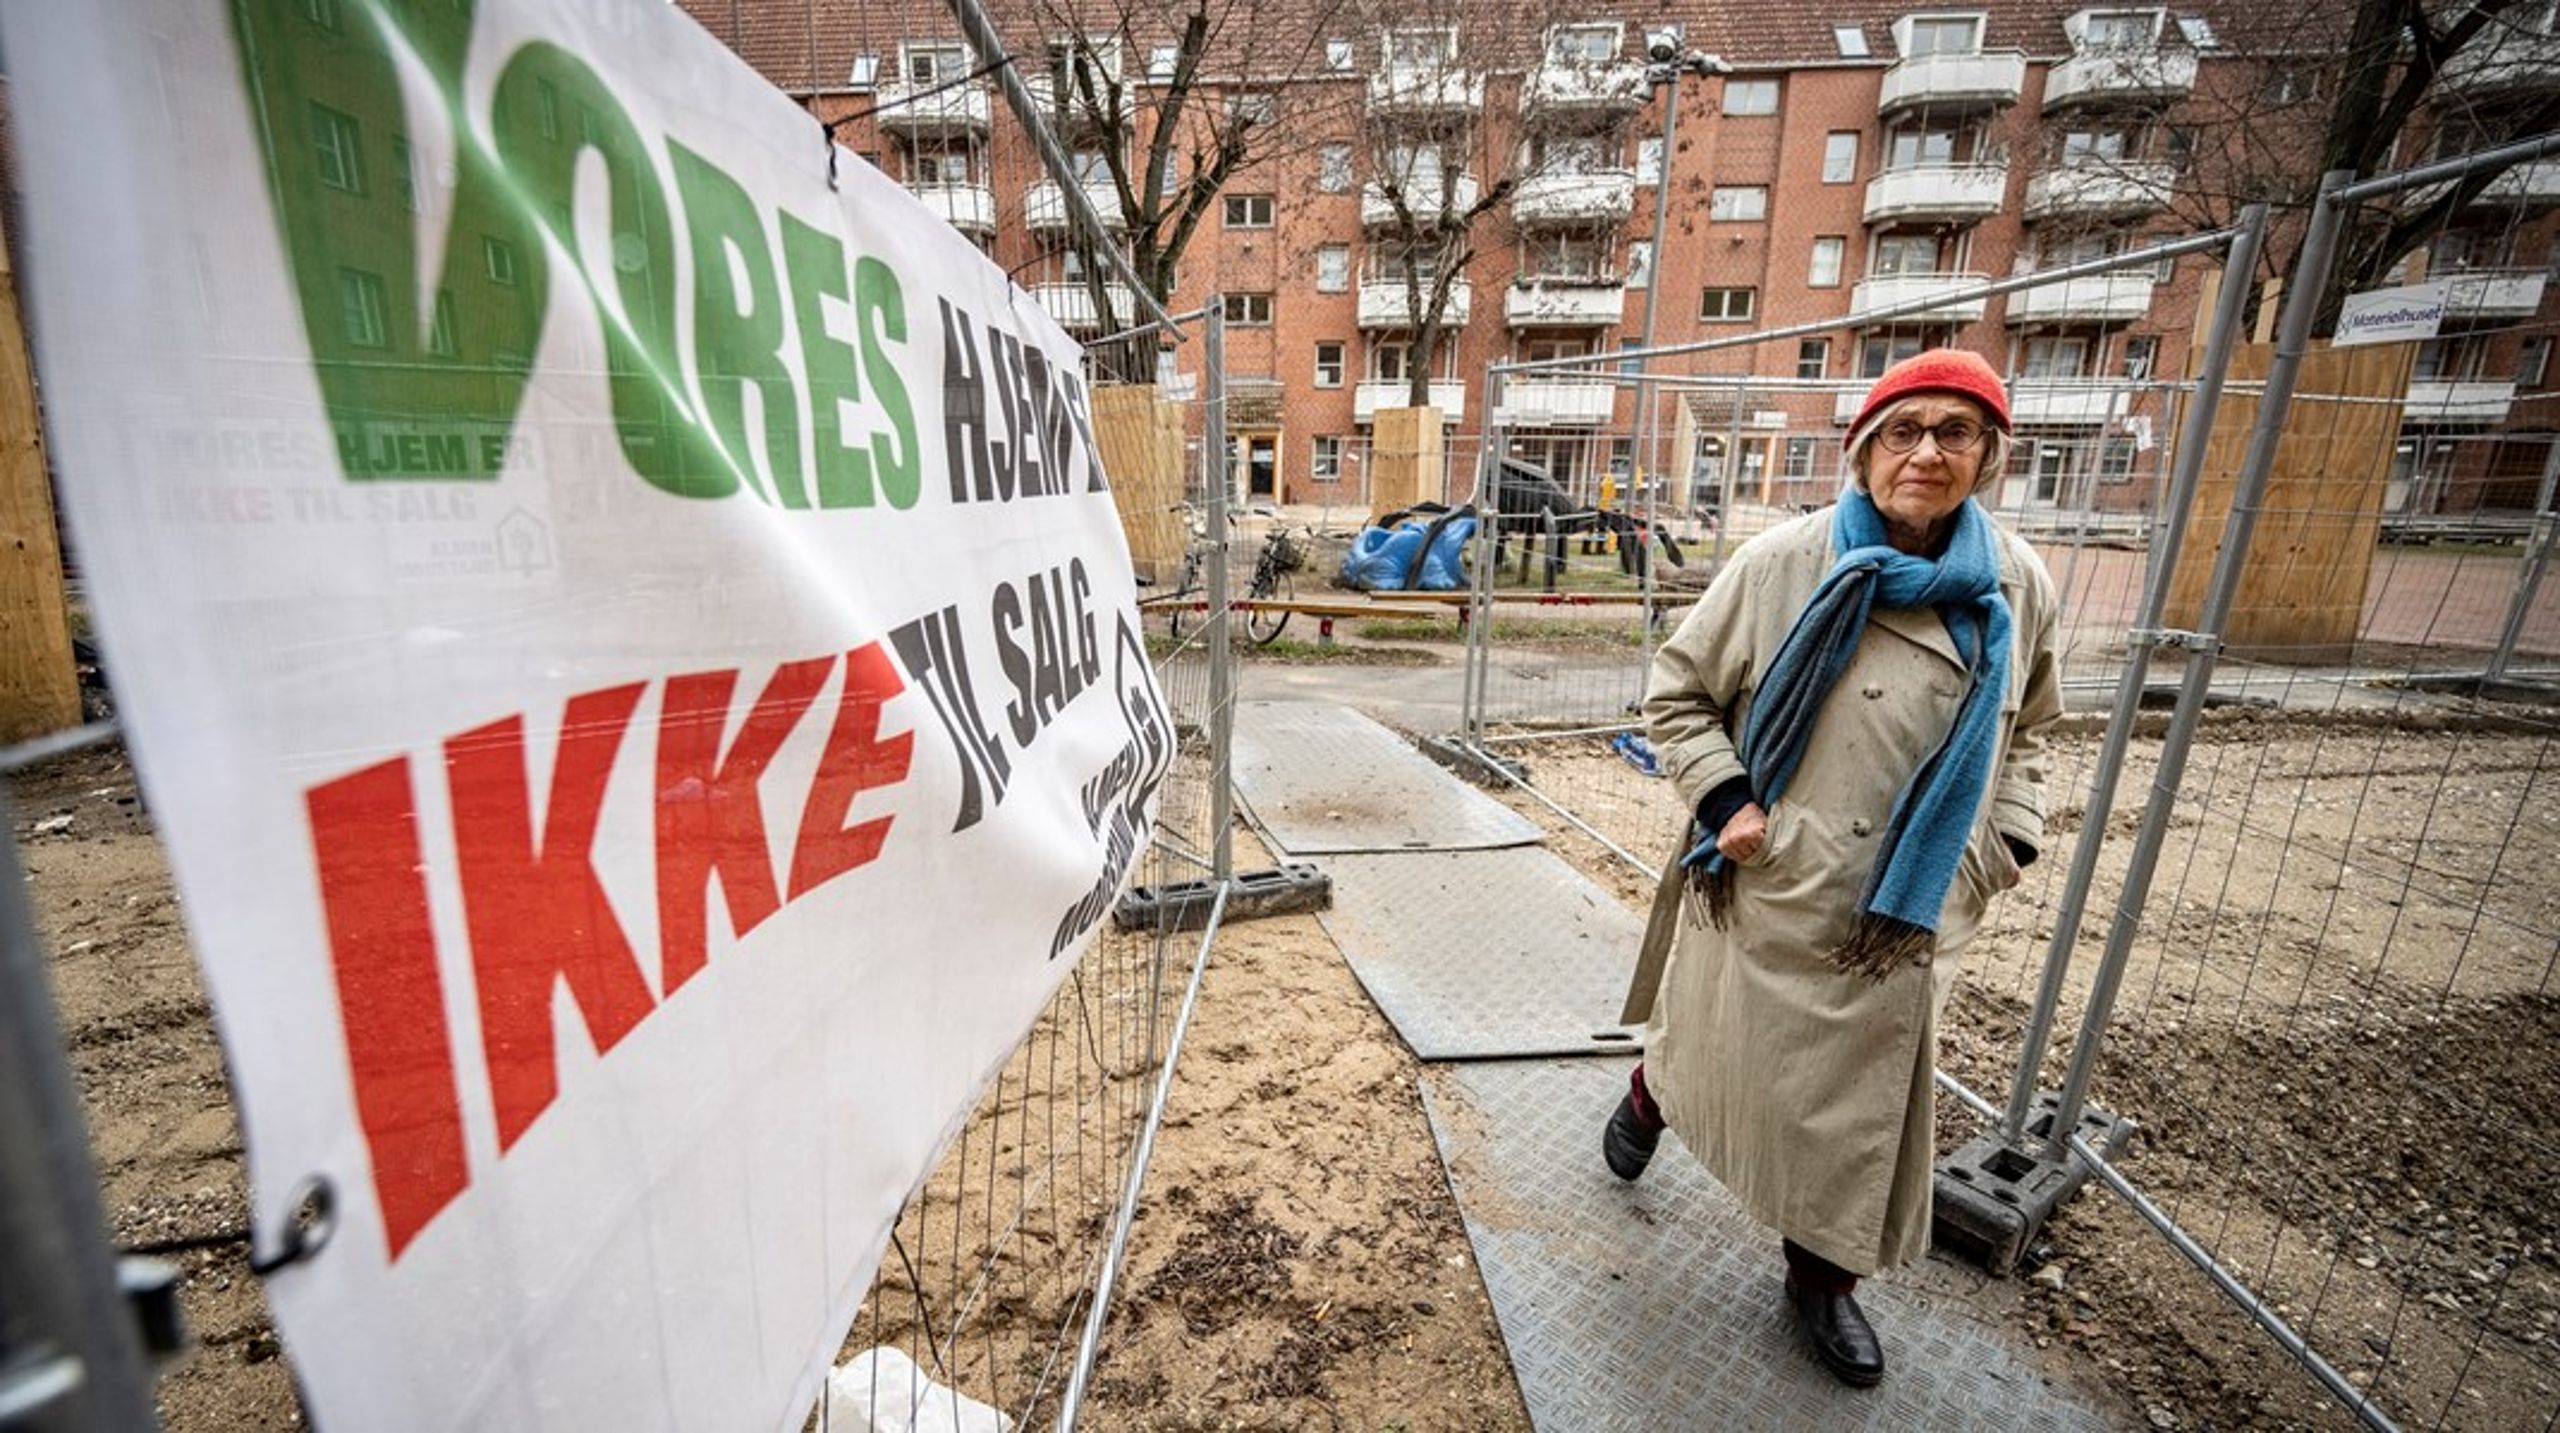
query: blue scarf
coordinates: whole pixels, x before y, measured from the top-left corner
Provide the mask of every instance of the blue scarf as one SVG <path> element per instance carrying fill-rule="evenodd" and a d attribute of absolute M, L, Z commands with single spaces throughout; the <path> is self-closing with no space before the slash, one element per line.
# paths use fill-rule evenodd
<path fill-rule="evenodd" d="M 1998 550 L 1991 522 L 1972 500 L 1959 506 L 1945 551 L 1935 560 L 1903 554 L 1889 545 L 1881 514 L 1865 492 L 1852 488 L 1837 505 L 1834 527 L 1835 563 L 1805 606 L 1760 680 L 1738 749 L 1757 801 L 1774 807 L 1797 770 L 1822 705 L 1851 659 L 1874 606 L 1936 609 L 1970 672 L 1969 687 L 1952 730 L 1899 792 L 1859 902 L 1858 930 L 1831 958 L 1840 968 L 1880 979 L 1902 964 L 1927 965 L 1935 950 L 1935 928 L 1990 778 L 2012 639 L 2012 613 L 2000 590 Z M 1716 834 L 1693 829 L 1696 842 L 1682 863 L 1705 888 L 1714 922 L 1721 928 L 1730 897 L 1731 863 L 1715 847 Z"/>

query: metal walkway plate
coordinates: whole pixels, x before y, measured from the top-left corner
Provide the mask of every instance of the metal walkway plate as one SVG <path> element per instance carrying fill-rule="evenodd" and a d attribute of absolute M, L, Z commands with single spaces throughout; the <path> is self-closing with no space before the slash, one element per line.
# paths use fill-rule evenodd
<path fill-rule="evenodd" d="M 1290 856 L 1352 852 L 1487 849 L 1535 843 L 1543 834 L 1535 823 L 1457 780 L 1414 749 L 1409 742 L 1370 718 L 1335 704 L 1306 702 L 1239 703 L 1234 729 L 1233 783 L 1257 823 Z"/>
<path fill-rule="evenodd" d="M 1323 856 L 1311 862 L 1333 877 L 1334 905 L 1318 917 L 1375 1003 L 1422 1060 L 1626 1053 L 1636 1050 L 1642 1031 L 1619 1026 L 1618 1017 L 1643 934 L 1643 920 L 1543 846 L 1502 850 Z"/>
<path fill-rule="evenodd" d="M 1839 1384 L 1814 1361 L 1785 1306 L 1777 1236 L 1755 1223 L 1672 1138 L 1635 1185 L 1618 1182 L 1600 1160 L 1601 1128 L 1625 1088 L 1628 1060 L 1452 1065 L 1425 1070 L 1421 1083 L 1427 1113 L 1535 1426 L 1553 1433 L 1726 1428 L 2105 1430 L 2131 1421 L 2109 1411 L 2103 1391 L 2082 1392 L 2046 1382 L 2027 1343 L 1968 1303 L 1984 1276 L 1934 1259 L 1867 1281 L 1859 1296 L 1885 1343 L 1889 1370 L 1882 1386 L 1861 1392 Z"/>

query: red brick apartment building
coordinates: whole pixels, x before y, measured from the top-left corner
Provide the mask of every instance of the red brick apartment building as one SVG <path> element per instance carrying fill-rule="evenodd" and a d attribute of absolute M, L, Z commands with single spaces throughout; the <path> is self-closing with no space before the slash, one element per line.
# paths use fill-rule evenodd
<path fill-rule="evenodd" d="M 1462 206 L 1507 179 L 1506 199 L 1480 218 L 1428 388 L 1460 452 L 1484 429 L 1487 364 L 1612 351 L 1642 341 L 1671 344 L 1827 319 L 1829 331 L 1669 362 L 1655 371 L 1712 378 L 1660 400 L 1639 456 L 1633 392 L 1565 375 L 1514 380 L 1503 399 L 1510 449 L 1590 492 L 1604 472 L 1660 469 L 1660 499 L 1691 507 L 1728 478 L 1737 503 L 1819 502 L 1835 486 L 1839 426 L 1864 379 L 1917 348 L 1954 343 L 1983 353 L 2015 379 L 2021 446 L 1997 500 L 2004 509 L 2135 510 L 2148 503 L 2178 408 L 2164 381 L 2184 374 L 2215 261 L 2199 256 L 1977 303 L 1934 323 L 1862 324 L 1860 313 L 1996 275 L 2119 252 L 2224 222 L 2246 192 L 2287 202 L 2274 254 L 2285 259 L 2317 169 L 2320 102 L 2348 19 L 2337 0 L 2279 7 L 2243 0 L 2152 7 L 2024 0 L 1935 7 L 1838 0 L 1580 9 L 1534 26 L 1461 3 L 1410 23 L 1307 20 L 1293 73 L 1229 77 L 1225 102 L 1264 105 L 1282 142 L 1231 178 L 1177 267 L 1176 308 L 1225 295 L 1231 436 L 1250 493 L 1285 501 L 1355 500 L 1371 414 L 1407 403 L 1413 356 L 1403 284 L 1384 257 L 1380 154 L 1469 169 L 1449 191 Z M 688 12 L 1001 263 L 1071 330 L 1093 337 L 1096 317 L 1058 193 L 944 8 L 911 0 L 680 0 Z M 2529 508 L 2560 422 L 2549 359 L 2560 161 L 2521 166 L 2444 224 L 2395 276 L 2453 279 L 2446 333 L 2419 353 L 2389 505 L 2410 514 Z M 2560 52 L 2550 0 L 2532 0 L 2441 74 L 2399 157 L 2402 164 L 2516 135 L 2520 117 L 2560 96 Z M 1016 0 L 995 0 L 995 16 L 1037 91 L 1056 83 L 1058 18 Z M 1728 69 L 1680 80 L 1675 143 L 1663 154 L 1665 75 L 1646 67 L 1648 38 L 1669 29 Z M 1137 96 L 1167 79 L 1175 50 L 1132 25 L 1102 52 Z M 1118 209 L 1090 134 L 1062 131 L 1106 214 Z M 1175 387 L 1196 376 L 1196 346 L 1167 357 Z M 1668 222 L 1656 233 L 1656 185 L 1668 182 Z"/>

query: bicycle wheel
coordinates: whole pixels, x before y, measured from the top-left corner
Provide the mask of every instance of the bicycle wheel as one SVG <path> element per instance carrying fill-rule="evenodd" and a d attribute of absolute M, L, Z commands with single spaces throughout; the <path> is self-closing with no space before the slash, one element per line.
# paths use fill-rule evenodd
<path fill-rule="evenodd" d="M 1286 608 L 1273 609 L 1256 607 L 1245 613 L 1247 632 L 1256 645 L 1268 645 L 1279 637 L 1291 614 Z M 1294 600 L 1294 578 L 1285 571 L 1272 574 L 1267 582 L 1255 582 L 1249 596 L 1256 601 L 1290 602 Z"/>

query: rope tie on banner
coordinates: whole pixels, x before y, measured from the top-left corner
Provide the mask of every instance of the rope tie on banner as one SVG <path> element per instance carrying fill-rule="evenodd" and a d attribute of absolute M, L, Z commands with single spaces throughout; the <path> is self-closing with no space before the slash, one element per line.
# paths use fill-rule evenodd
<path fill-rule="evenodd" d="M 837 139 L 840 129 L 856 121 L 872 117 L 886 110 L 914 104 L 924 99 L 970 84 L 1013 62 L 1008 56 L 983 65 L 966 75 L 884 102 L 871 105 L 822 124 L 822 132 L 826 149 L 828 182 L 832 192 L 838 185 Z"/>
<path fill-rule="evenodd" d="M 116 1252 L 124 1256 L 161 1256 L 251 1244 L 248 1260 L 249 1271 L 261 1278 L 316 1256 L 329 1242 L 335 1227 L 335 1189 L 325 1177 L 314 1176 L 299 1187 L 290 1218 L 280 1233 L 278 1250 L 263 1257 L 256 1252 L 253 1226 L 248 1224 L 201 1235 L 182 1235 L 119 1246 Z"/>

